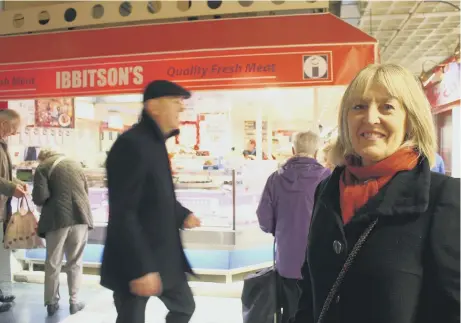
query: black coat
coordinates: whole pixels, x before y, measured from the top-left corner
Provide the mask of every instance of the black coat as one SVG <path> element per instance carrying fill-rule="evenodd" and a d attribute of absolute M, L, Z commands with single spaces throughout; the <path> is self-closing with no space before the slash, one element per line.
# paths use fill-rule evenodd
<path fill-rule="evenodd" d="M 184 219 L 190 212 L 176 200 L 171 170 L 165 142 L 165 137 L 155 122 L 144 113 L 139 123 L 121 135 L 113 145 L 106 162 L 109 199 L 109 220 L 101 270 L 101 285 L 114 291 L 127 292 L 130 281 L 151 272 L 159 272 L 163 283 L 163 288 L 167 290 L 185 279 L 185 272 L 192 272 L 184 253 L 178 229 L 182 228 Z"/>
<path fill-rule="evenodd" d="M 292 323 L 312 323 L 317 321 L 324 302 L 348 254 L 366 227 L 378 216 L 378 223 L 359 252 L 329 310 L 325 323 L 460 323 L 460 180 L 430 172 L 427 160 L 423 160 L 413 170 L 399 173 L 358 211 L 347 225 L 343 225 L 339 202 L 339 180 L 344 168 L 337 168 L 330 177 L 322 182 L 317 189 L 305 264 L 303 268 L 302 295 L 300 299 L 298 312 Z"/>

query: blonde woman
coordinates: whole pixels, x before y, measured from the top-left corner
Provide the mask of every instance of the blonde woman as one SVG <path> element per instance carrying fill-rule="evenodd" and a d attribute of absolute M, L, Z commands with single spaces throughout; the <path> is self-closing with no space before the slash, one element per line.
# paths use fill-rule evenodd
<path fill-rule="evenodd" d="M 12 214 L 11 205 L 11 198 L 14 197 L 20 198 L 25 196 L 27 189 L 26 185 L 13 177 L 12 170 L 12 163 L 8 151 L 7 138 L 12 135 L 16 134 L 20 125 L 20 116 L 16 111 L 7 109 L 5 110 L 0 110 L 0 223 L 3 223 L 3 230 L 0 230 L 0 241 L 3 241 L 3 237 Z M 0 273 L 6 276 L 11 276 L 10 267 L 10 251 L 3 249 L 3 243 L 0 250 Z M 11 302 L 16 298 L 13 296 L 5 296 L 0 289 L 0 313 L 7 311 L 11 308 Z"/>
<path fill-rule="evenodd" d="M 337 162 L 335 157 L 334 154 L 334 150 L 335 140 L 331 140 L 325 144 L 323 148 L 319 151 L 318 158 L 317 158 L 322 165 L 327 168 L 331 170 L 333 170 L 334 169 Z"/>
<path fill-rule="evenodd" d="M 42 149 L 38 156 L 39 165 L 34 173 L 34 184 L 32 194 L 33 200 L 36 205 L 42 207 L 38 228 L 38 235 L 46 240 L 45 283 L 45 304 L 49 316 L 53 316 L 59 308 L 59 276 L 62 266 L 63 257 L 66 256 L 66 267 L 69 292 L 70 313 L 75 314 L 84 308 L 84 304 L 78 301 L 78 292 L 81 285 L 83 252 L 87 243 L 88 230 L 93 228 L 93 222 L 88 195 L 87 181 L 80 163 L 69 158 L 52 149 Z"/>
<path fill-rule="evenodd" d="M 359 73 L 346 90 L 339 112 L 339 136 L 335 148 L 343 157 L 343 166 L 336 168 L 331 176 L 319 185 L 317 189 L 305 264 L 303 268 L 302 294 L 293 323 L 331 323 L 342 322 L 365 323 L 460 323 L 460 180 L 429 171 L 435 162 L 436 138 L 429 104 L 419 84 L 410 72 L 396 64 L 369 65 Z"/>

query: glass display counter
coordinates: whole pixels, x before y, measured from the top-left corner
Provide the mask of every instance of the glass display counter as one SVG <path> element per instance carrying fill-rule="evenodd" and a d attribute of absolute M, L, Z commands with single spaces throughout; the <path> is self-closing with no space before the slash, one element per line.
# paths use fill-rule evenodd
<path fill-rule="evenodd" d="M 262 232 L 259 227 L 256 212 L 260 197 L 268 176 L 274 171 L 276 163 L 265 162 L 252 162 L 239 169 L 231 169 L 175 172 L 173 176 L 178 201 L 193 212 L 202 222 L 202 227 L 194 229 L 181 231 L 186 254 L 192 266 L 197 273 L 202 273 L 224 275 L 252 270 L 266 266 L 272 261 L 272 237 Z M 104 169 L 84 170 L 88 178 L 89 188 L 89 197 L 95 226 L 94 230 L 90 231 L 88 245 L 84 254 L 84 262 L 93 266 L 100 263 L 108 219 L 108 202 L 105 173 Z M 42 262 L 45 258 L 45 250 L 29 250 L 24 253 L 25 260 L 31 262 Z"/>

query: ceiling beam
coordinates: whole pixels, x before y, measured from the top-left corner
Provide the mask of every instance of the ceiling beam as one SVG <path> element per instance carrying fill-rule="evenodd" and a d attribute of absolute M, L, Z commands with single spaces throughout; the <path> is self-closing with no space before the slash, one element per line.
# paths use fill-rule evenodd
<path fill-rule="evenodd" d="M 452 17 L 459 17 L 460 13 L 457 11 L 448 11 L 446 12 L 441 12 L 419 13 L 415 13 L 410 17 L 415 18 L 429 18 Z M 400 19 L 404 19 L 408 18 L 409 14 L 385 14 L 383 15 L 372 15 L 371 18 L 373 20 L 379 20 Z M 360 16 L 361 22 L 362 24 L 367 21 L 371 19 L 369 15 L 364 13 L 364 14 L 361 18 Z M 422 0 L 417 3 L 421 4 Z"/>
<path fill-rule="evenodd" d="M 400 51 L 405 50 L 405 56 L 408 57 L 403 60 L 409 59 L 412 53 L 413 53 L 418 50 L 422 49 L 420 44 L 419 46 L 399 46 L 399 48 L 394 52 L 390 54 L 387 59 L 391 59 L 399 53 Z M 428 49 L 423 48 L 425 52 L 427 52 L 431 50 L 441 43 L 440 42 L 448 36 L 454 35 L 458 35 L 459 30 L 453 29 L 454 30 L 450 33 L 446 33 L 435 45 Z M 437 29 L 433 29 L 427 36 L 426 34 L 426 39 L 427 39 L 438 31 Z M 412 35 L 411 35 L 406 38 L 411 39 L 416 30 L 414 30 Z M 406 50 L 409 49 L 408 51 Z"/>
<path fill-rule="evenodd" d="M 396 31 L 392 35 L 390 40 L 384 45 L 381 51 L 381 55 L 384 55 L 387 50 L 392 43 L 396 38 L 402 29 L 403 29 L 413 16 L 424 1 L 425 0 L 420 0 L 415 3 L 415 4 L 410 11 L 406 18 L 400 25 Z"/>
<path fill-rule="evenodd" d="M 360 17 L 356 17 L 360 19 L 358 26 L 360 28 L 362 28 L 362 26 L 364 19 L 363 19 L 366 14 L 367 14 L 370 7 L 370 1 L 367 1 L 366 4 L 365 8 L 361 16 Z M 362 3 L 364 2 L 359 2 Z"/>
<path fill-rule="evenodd" d="M 452 36 L 454 35 L 452 34 L 447 34 L 443 36 L 435 43 L 435 44 L 424 50 L 427 52 L 429 52 L 441 45 L 443 44 L 447 37 Z M 410 55 L 411 56 L 413 52 L 417 50 L 419 46 L 415 46 L 411 51 L 406 54 L 407 57 L 403 59 L 404 62 L 410 59 Z M 449 57 L 451 55 L 450 51 L 451 52 L 450 48 L 447 46 L 448 51 L 447 52 L 445 56 L 445 57 Z M 429 37 L 434 33 L 432 33 L 427 36 L 428 37 Z M 423 56 L 420 58 L 422 59 L 425 57 Z"/>

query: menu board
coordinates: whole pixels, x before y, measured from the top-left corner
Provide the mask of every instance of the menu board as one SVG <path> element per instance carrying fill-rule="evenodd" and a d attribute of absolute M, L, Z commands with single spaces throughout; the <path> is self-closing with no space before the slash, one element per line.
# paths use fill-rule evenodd
<path fill-rule="evenodd" d="M 215 154 L 219 155 L 223 155 L 229 152 L 231 148 L 232 144 L 231 135 L 230 116 L 226 113 L 215 113 L 211 114 L 202 114 L 200 120 L 201 118 L 200 127 L 200 146 L 201 150 L 206 150 L 211 151 Z"/>
<path fill-rule="evenodd" d="M 35 101 L 35 123 L 37 127 L 54 128 L 74 128 L 75 124 L 74 104 L 74 100 L 71 98 L 54 98 L 52 99 L 39 99 Z"/>

